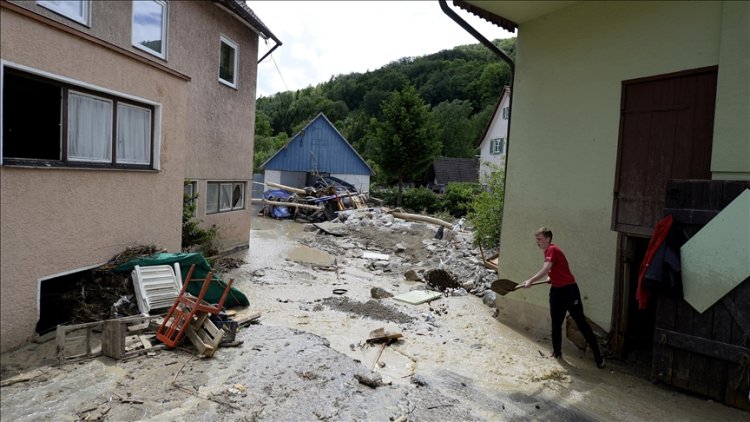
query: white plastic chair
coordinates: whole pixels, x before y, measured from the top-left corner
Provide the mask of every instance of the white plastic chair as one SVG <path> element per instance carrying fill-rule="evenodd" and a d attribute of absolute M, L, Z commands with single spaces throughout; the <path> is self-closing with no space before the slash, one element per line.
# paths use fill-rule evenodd
<path fill-rule="evenodd" d="M 173 267 L 168 265 L 160 265 L 143 267 L 136 265 L 134 269 L 131 273 L 139 309 L 142 314 L 147 315 L 154 309 L 168 308 L 172 306 L 179 295 L 182 288 L 182 278 L 179 264 L 175 263 Z"/>

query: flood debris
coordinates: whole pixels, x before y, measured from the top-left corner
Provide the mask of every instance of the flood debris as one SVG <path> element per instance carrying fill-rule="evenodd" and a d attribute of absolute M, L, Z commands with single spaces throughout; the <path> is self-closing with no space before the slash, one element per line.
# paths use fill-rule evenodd
<path fill-rule="evenodd" d="M 259 215 L 280 219 L 290 218 L 294 220 L 313 223 L 326 222 L 336 219 L 341 211 L 352 209 L 364 209 L 369 207 L 369 195 L 357 192 L 353 186 L 339 179 L 328 177 L 318 177 L 316 184 L 301 189 L 270 182 L 263 183 L 266 187 L 273 188 L 264 192 L 262 199 L 252 199 L 264 205 Z"/>

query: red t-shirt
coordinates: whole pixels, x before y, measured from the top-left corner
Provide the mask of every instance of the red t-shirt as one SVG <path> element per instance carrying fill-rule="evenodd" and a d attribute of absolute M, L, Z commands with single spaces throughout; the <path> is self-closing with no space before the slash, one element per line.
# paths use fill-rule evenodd
<path fill-rule="evenodd" d="M 571 273 L 567 259 L 561 249 L 554 244 L 551 243 L 544 251 L 544 258 L 545 262 L 551 262 L 552 266 L 548 276 L 549 276 L 552 287 L 561 287 L 575 283 L 575 278 Z"/>

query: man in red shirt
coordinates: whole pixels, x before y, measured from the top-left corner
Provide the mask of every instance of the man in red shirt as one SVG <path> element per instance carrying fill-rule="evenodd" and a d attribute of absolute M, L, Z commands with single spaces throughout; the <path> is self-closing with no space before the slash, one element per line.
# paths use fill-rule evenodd
<path fill-rule="evenodd" d="M 562 357 L 561 347 L 562 335 L 562 326 L 566 313 L 570 313 L 593 352 L 596 366 L 601 369 L 605 366 L 604 359 L 601 355 L 598 344 L 593 332 L 584 315 L 580 292 L 563 251 L 557 246 L 551 242 L 552 238 L 552 233 L 550 229 L 543 227 L 535 232 L 537 246 L 544 251 L 544 262 L 542 268 L 533 276 L 524 282 L 523 286 L 527 288 L 534 282 L 546 277 L 551 285 L 549 296 L 553 348 L 552 357 L 558 358 Z"/>

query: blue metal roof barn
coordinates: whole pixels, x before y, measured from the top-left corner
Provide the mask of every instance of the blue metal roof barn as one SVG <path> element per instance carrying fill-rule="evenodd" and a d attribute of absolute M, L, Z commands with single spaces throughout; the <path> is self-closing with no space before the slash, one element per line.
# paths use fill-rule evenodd
<path fill-rule="evenodd" d="M 267 161 L 260 166 L 260 170 L 272 170 L 302 172 L 365 175 L 375 174 L 365 161 L 333 125 L 324 114 L 320 113 Z"/>

